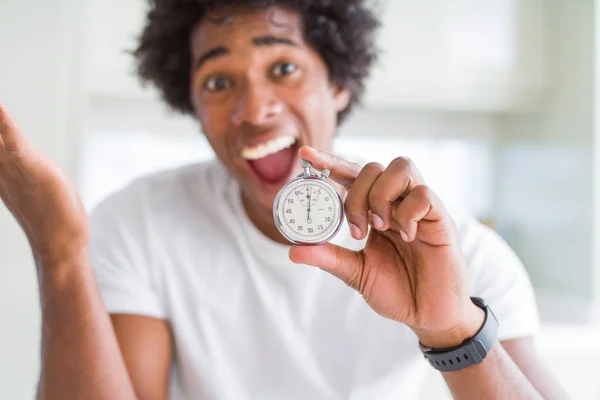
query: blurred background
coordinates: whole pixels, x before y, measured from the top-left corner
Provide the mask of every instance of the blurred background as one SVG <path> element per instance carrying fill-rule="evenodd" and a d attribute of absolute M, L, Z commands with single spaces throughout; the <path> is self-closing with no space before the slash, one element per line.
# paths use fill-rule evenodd
<path fill-rule="evenodd" d="M 600 398 L 597 373 L 600 362 L 600 292 L 599 143 L 596 74 L 600 15 L 594 0 L 379 0 L 384 24 L 378 40 L 383 53 L 370 81 L 364 104 L 341 128 L 336 143 L 338 152 L 384 163 L 402 154 L 416 161 L 427 181 L 449 206 L 467 210 L 499 232 L 523 260 L 535 287 L 543 325 L 537 344 L 544 359 L 575 399 Z M 142 88 L 133 74 L 133 62 L 128 54 L 144 22 L 145 0 L 0 0 L 0 96 L 34 144 L 62 164 L 76 183 L 89 210 L 106 196 L 142 174 L 213 157 L 194 120 L 168 112 L 151 88 Z M 33 399 L 39 366 L 40 316 L 35 272 L 26 240 L 8 212 L 0 206 L 0 399 Z M 444 398 L 445 388 L 438 373 L 433 373 L 422 398 Z"/>

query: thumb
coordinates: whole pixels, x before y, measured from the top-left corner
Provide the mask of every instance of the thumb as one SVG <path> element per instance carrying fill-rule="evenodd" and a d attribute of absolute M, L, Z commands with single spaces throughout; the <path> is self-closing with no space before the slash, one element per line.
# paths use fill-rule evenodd
<path fill-rule="evenodd" d="M 5 106 L 0 101 L 0 152 L 5 151 L 13 155 L 19 155 L 22 149 L 27 143 L 27 141 L 14 120 L 9 113 Z"/>
<path fill-rule="evenodd" d="M 363 257 L 361 252 L 354 251 L 329 243 L 319 246 L 292 246 L 289 252 L 289 257 L 291 261 L 297 264 L 303 264 L 315 266 L 335 276 L 343 281 L 349 286 L 357 290 L 362 286 L 361 282 L 363 267 Z"/>

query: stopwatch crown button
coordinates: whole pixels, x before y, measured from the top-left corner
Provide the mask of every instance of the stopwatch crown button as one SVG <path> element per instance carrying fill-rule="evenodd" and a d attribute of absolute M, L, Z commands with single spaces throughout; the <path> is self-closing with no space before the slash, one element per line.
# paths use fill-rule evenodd
<path fill-rule="evenodd" d="M 301 164 L 302 168 L 309 168 L 311 167 L 311 163 L 308 161 L 303 159 L 302 161 L 301 159 Z"/>

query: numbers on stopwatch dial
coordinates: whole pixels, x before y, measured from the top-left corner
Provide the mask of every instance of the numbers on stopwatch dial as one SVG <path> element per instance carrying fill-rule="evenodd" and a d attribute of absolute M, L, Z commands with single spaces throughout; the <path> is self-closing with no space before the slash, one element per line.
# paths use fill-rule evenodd
<path fill-rule="evenodd" d="M 321 185 L 313 183 L 305 183 L 297 186 L 289 191 L 282 200 L 283 204 L 282 208 L 283 222 L 288 228 L 298 236 L 311 237 L 316 237 L 322 235 L 330 230 L 337 221 L 338 213 L 336 209 L 338 207 L 336 194 L 331 189 Z"/>
<path fill-rule="evenodd" d="M 310 206 L 314 206 L 318 201 L 323 189 L 314 185 L 307 184 L 302 187 L 302 189 L 298 188 L 294 189 L 294 194 L 299 202 L 304 206 L 308 208 L 310 202 Z"/>

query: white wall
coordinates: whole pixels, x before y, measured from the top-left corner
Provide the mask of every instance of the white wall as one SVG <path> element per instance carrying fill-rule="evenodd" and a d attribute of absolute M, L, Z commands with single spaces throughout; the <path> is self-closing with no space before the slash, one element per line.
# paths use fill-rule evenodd
<path fill-rule="evenodd" d="M 73 68 L 71 46 L 77 35 L 71 35 L 75 20 L 71 19 L 77 11 L 77 2 L 68 0 L 1 0 L 0 5 L 0 99 L 11 110 L 26 134 L 35 145 L 69 169 L 72 144 L 70 135 L 78 118 L 69 118 L 69 112 L 77 112 L 70 105 L 73 87 L 72 83 L 77 81 L 77 71 Z M 26 240 L 11 216 L 4 207 L 0 207 L 0 348 L 0 399 L 30 399 L 34 397 L 39 365 L 40 318 L 35 270 Z M 68 15 L 64 14 L 65 6 L 70 10 Z"/>
<path fill-rule="evenodd" d="M 593 107 L 594 51 L 594 0 L 580 0 L 576 1 L 546 1 L 546 43 L 548 88 L 538 112 L 531 114 L 499 118 L 500 140 L 497 147 L 495 206 L 497 220 L 501 222 L 500 230 L 522 258 L 539 287 L 546 292 L 566 294 L 590 302 L 593 287 L 592 253 L 593 169 L 594 155 L 592 149 L 594 130 Z M 567 311 L 573 319 L 590 318 L 588 310 L 578 309 Z"/>

